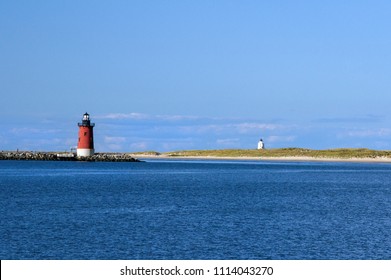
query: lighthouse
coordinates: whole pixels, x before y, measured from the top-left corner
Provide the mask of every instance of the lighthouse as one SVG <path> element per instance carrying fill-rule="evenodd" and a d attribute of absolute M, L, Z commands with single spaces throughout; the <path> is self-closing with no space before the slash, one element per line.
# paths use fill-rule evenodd
<path fill-rule="evenodd" d="M 264 149 L 264 143 L 262 139 L 260 139 L 258 143 L 257 149 L 260 150 Z"/>
<path fill-rule="evenodd" d="M 83 116 L 82 122 L 78 124 L 79 130 L 77 152 L 77 156 L 79 157 L 83 157 L 92 156 L 94 153 L 93 129 L 93 128 L 95 124 L 90 122 L 90 118 L 88 113 L 86 112 Z"/>

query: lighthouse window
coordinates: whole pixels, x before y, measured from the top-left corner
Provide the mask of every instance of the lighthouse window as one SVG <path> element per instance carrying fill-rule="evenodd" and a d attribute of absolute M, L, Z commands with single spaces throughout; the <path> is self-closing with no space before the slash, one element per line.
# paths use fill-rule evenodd
<path fill-rule="evenodd" d="M 87 132 L 84 132 L 84 136 L 88 135 L 87 134 Z"/>

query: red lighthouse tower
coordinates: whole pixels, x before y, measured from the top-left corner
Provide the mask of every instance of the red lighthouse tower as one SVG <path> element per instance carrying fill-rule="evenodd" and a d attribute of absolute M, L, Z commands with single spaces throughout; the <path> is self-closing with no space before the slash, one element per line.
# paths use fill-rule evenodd
<path fill-rule="evenodd" d="M 90 118 L 88 113 L 86 112 L 83 116 L 82 122 L 78 124 L 79 130 L 79 134 L 77 150 L 77 156 L 82 157 L 92 156 L 94 153 L 93 131 L 93 128 L 95 124 L 90 122 Z"/>

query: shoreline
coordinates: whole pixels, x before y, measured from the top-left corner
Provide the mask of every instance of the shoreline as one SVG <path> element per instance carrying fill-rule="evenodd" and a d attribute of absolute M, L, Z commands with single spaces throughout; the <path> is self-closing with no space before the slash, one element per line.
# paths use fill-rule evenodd
<path fill-rule="evenodd" d="M 216 161 L 220 160 L 235 161 L 257 161 L 262 162 L 269 161 L 292 162 L 340 162 L 363 163 L 391 163 L 391 157 L 380 156 L 376 157 L 330 157 L 296 156 L 230 156 L 204 155 L 183 155 L 161 154 L 137 153 L 96 153 L 95 155 L 88 157 L 78 157 L 74 154 L 61 152 L 50 152 L 6 151 L 2 151 L 0 154 L 0 160 L 9 160 L 52 161 L 80 161 L 103 162 L 138 162 L 146 160 L 205 160 Z"/>
<path fill-rule="evenodd" d="M 41 152 L 19 151 L 2 151 L 0 154 L 0 160 L 7 160 L 30 161 L 66 161 L 99 162 L 139 162 L 140 160 L 126 153 L 97 153 L 91 156 L 86 157 L 82 157 L 78 156 L 74 153 L 60 152 Z"/>
<path fill-rule="evenodd" d="M 160 160 L 158 159 L 167 160 L 229 160 L 236 161 L 234 160 L 243 161 L 271 161 L 294 162 L 341 162 L 364 163 L 391 163 L 391 158 L 380 157 L 376 158 L 342 158 L 320 157 L 292 156 L 280 157 L 255 157 L 245 156 L 231 157 L 209 156 L 179 156 L 159 155 L 137 154 L 129 154 L 132 156 L 137 156 L 138 159 L 143 160 L 153 159 Z"/>

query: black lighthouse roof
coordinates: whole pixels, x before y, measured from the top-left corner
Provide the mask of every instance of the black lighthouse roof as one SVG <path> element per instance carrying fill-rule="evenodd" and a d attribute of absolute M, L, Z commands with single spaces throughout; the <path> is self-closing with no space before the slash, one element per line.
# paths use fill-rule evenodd
<path fill-rule="evenodd" d="M 95 126 L 95 124 L 90 122 L 90 118 L 88 113 L 86 112 L 83 116 L 82 122 L 80 123 L 78 123 L 79 128 L 81 126 L 91 127 Z"/>

